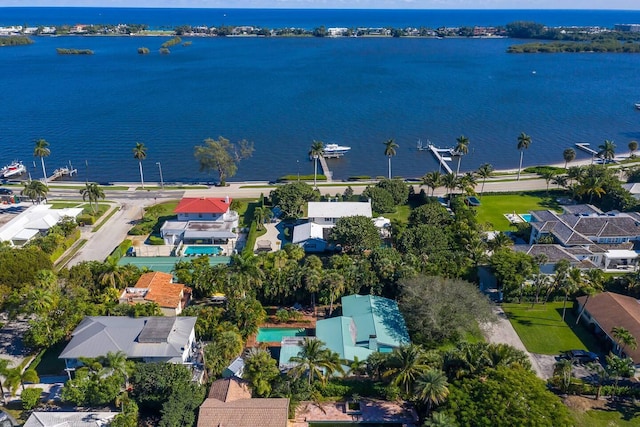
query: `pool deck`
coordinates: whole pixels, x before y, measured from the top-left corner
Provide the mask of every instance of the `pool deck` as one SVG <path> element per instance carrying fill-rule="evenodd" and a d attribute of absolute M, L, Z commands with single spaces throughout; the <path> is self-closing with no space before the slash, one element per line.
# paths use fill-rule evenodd
<path fill-rule="evenodd" d="M 296 409 L 294 419 L 289 424 L 290 427 L 308 427 L 309 423 L 318 422 L 336 422 L 341 423 L 358 421 L 362 422 L 377 423 L 396 423 L 401 424 L 406 427 L 414 427 L 418 425 L 418 417 L 416 412 L 411 405 L 404 403 L 400 404 L 376 399 L 362 398 L 360 401 L 360 411 L 347 411 L 345 402 L 327 402 L 317 403 L 306 401 L 300 402 Z"/>
<path fill-rule="evenodd" d="M 275 316 L 269 316 L 269 321 L 261 325 L 260 328 L 289 328 L 293 329 L 295 328 L 299 329 L 303 328 L 308 329 L 315 329 L 316 325 L 316 317 L 314 317 L 312 313 L 301 311 L 303 318 L 299 321 L 283 323 L 279 323 L 275 322 Z M 282 342 L 257 342 L 257 333 L 248 337 L 246 345 L 247 348 L 257 347 L 263 345 L 270 347 L 280 347 Z"/>

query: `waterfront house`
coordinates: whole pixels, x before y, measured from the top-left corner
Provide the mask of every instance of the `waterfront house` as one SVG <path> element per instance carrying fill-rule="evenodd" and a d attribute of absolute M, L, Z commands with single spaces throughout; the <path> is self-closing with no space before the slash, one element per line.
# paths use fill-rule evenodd
<path fill-rule="evenodd" d="M 218 379 L 212 383 L 208 396 L 200 407 L 197 425 L 199 427 L 220 427 L 224 426 L 243 427 L 288 427 L 289 398 L 263 398 L 255 399 L 251 397 L 251 392 L 246 382 L 236 378 Z"/>
<path fill-rule="evenodd" d="M 599 268 L 607 270 L 634 269 L 637 264 L 638 254 L 632 249 L 640 237 L 640 214 L 633 212 L 625 213 L 616 211 L 604 212 L 591 205 L 572 205 L 563 207 L 563 213 L 547 210 L 531 211 L 531 226 L 530 245 L 535 245 L 541 240 L 550 240 L 571 254 L 580 262 L 587 260 Z"/>
<path fill-rule="evenodd" d="M 158 362 L 185 364 L 192 364 L 197 356 L 195 352 L 195 329 L 196 317 L 145 317 L 135 318 L 124 316 L 93 316 L 84 318 L 72 333 L 72 338 L 60 354 L 59 358 L 64 360 L 68 373 L 81 365 L 80 358 L 94 358 L 121 351 L 130 359 L 147 363 Z"/>
<path fill-rule="evenodd" d="M 613 327 L 623 327 L 629 331 L 634 337 L 640 337 L 640 302 L 632 297 L 610 292 L 604 292 L 591 297 L 583 296 L 577 298 L 577 309 L 579 313 L 586 305 L 582 319 L 596 335 L 604 339 L 616 354 L 629 356 L 633 359 L 636 366 L 640 365 L 640 349 L 624 348 L 617 342 L 612 331 Z"/>
<path fill-rule="evenodd" d="M 83 209 L 79 208 L 52 209 L 52 205 L 44 204 L 31 206 L 0 227 L 0 242 L 6 241 L 12 246 L 21 247 L 37 236 L 45 235 L 51 227 L 57 224 L 65 218 L 76 218 L 82 213 Z M 6 208 L 8 210 L 13 208 Z"/>
<path fill-rule="evenodd" d="M 194 198 L 183 198 L 173 212 L 177 214 L 177 220 L 166 221 L 161 228 L 160 233 L 166 245 L 220 245 L 226 254 L 230 254 L 234 248 L 238 237 L 236 231 L 239 220 L 239 214 L 229 208 L 232 200 L 228 197 L 223 198 L 198 197 Z"/>
<path fill-rule="evenodd" d="M 179 283 L 173 283 L 173 275 L 168 273 L 160 272 L 149 272 L 141 275 L 139 279 L 134 287 L 128 287 L 124 290 L 119 299 L 119 303 L 126 304 L 157 303 L 160 309 L 164 316 L 179 316 L 191 299 L 192 293 L 191 288 Z"/>

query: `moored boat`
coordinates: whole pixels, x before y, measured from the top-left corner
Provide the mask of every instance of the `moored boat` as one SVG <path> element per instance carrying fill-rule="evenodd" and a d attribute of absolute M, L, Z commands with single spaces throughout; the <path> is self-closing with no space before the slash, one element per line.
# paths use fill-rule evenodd
<path fill-rule="evenodd" d="M 0 169 L 0 177 L 6 179 L 14 177 L 21 175 L 26 172 L 26 168 L 21 161 L 15 161 L 10 164 Z"/>
<path fill-rule="evenodd" d="M 640 103 L 635 103 L 634 105 L 636 109 L 640 110 Z"/>
<path fill-rule="evenodd" d="M 339 144 L 324 144 L 323 155 L 325 157 L 340 157 L 348 152 L 352 147 L 337 145 Z"/>

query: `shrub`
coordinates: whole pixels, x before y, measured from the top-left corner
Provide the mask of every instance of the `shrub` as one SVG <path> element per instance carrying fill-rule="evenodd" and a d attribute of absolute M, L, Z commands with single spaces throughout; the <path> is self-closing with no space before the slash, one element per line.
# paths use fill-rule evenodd
<path fill-rule="evenodd" d="M 542 174 L 548 171 L 551 171 L 557 173 L 565 173 L 566 171 L 565 169 L 561 167 L 547 166 L 535 166 L 531 167 L 528 167 L 523 170 L 523 172 L 528 173 Z"/>
<path fill-rule="evenodd" d="M 280 182 L 286 181 L 287 182 L 292 182 L 300 180 L 301 181 L 313 181 L 314 179 L 314 175 L 293 175 L 289 174 L 291 175 L 286 175 L 279 178 L 278 179 L 277 181 Z M 325 175 L 319 174 L 318 173 L 316 180 L 319 181 L 326 181 L 327 179 Z"/>
<path fill-rule="evenodd" d="M 164 245 L 164 241 L 161 237 L 155 236 L 150 236 L 149 239 L 149 244 L 154 245 Z"/>
<path fill-rule="evenodd" d="M 111 257 L 119 259 L 123 257 L 126 253 L 128 249 L 132 246 L 132 240 L 128 239 L 126 239 L 114 249 L 110 255 Z"/>
<path fill-rule="evenodd" d="M 38 406 L 43 389 L 41 388 L 27 388 L 22 391 L 21 395 L 22 405 L 23 409 L 30 410 Z"/>
<path fill-rule="evenodd" d="M 257 238 L 257 224 L 254 220 L 251 224 L 249 232 L 247 236 L 247 238 L 245 246 L 243 250 L 243 254 L 245 253 L 249 253 L 253 254 L 253 249 L 255 245 Z"/>
<path fill-rule="evenodd" d="M 91 215 L 87 214 L 82 214 L 77 217 L 77 220 L 78 224 L 84 224 L 93 225 L 95 222 L 95 217 Z"/>

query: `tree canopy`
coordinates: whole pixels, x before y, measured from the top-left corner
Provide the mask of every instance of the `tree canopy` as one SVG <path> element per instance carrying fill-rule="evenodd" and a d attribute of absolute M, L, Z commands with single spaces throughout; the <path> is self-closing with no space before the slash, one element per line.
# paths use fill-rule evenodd
<path fill-rule="evenodd" d="M 210 138 L 204 139 L 204 145 L 199 145 L 195 147 L 194 154 L 200 166 L 200 171 L 206 172 L 215 171 L 218 173 L 220 185 L 225 185 L 227 178 L 235 175 L 240 161 L 249 157 L 253 154 L 254 148 L 253 144 L 243 139 L 237 143 L 233 143 L 221 136 L 216 140 Z"/>
<path fill-rule="evenodd" d="M 377 229 L 370 218 L 363 216 L 351 216 L 338 219 L 335 226 L 331 231 L 329 240 L 341 246 L 346 253 L 360 253 L 364 251 L 373 249 L 381 245 L 381 238 Z"/>
<path fill-rule="evenodd" d="M 303 212 L 303 207 L 305 203 L 314 199 L 318 193 L 314 191 L 311 186 L 303 182 L 295 182 L 280 186 L 270 192 L 270 197 L 274 206 L 278 206 L 282 211 L 286 219 L 287 218 L 299 218 Z"/>

